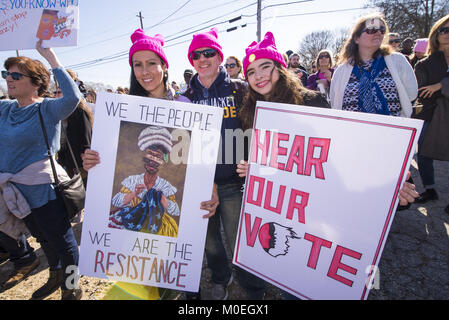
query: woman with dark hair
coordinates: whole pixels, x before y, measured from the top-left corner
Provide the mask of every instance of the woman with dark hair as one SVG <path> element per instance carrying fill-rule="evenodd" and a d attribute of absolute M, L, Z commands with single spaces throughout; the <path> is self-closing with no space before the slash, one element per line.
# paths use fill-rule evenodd
<path fill-rule="evenodd" d="M 309 90 L 304 87 L 299 79 L 291 72 L 287 70 L 287 66 L 281 53 L 277 50 L 273 34 L 271 32 L 267 32 L 264 38 L 260 43 L 254 42 L 246 49 L 246 55 L 243 61 L 243 70 L 249 86 L 248 92 L 244 99 L 242 108 L 239 114 L 242 125 L 244 130 L 252 128 L 256 105 L 257 101 L 264 101 L 329 108 L 330 107 L 324 96 L 318 92 Z M 237 171 L 241 177 L 246 176 L 247 166 L 247 161 L 242 161 L 237 167 Z"/>
<path fill-rule="evenodd" d="M 168 61 L 163 50 L 164 38 L 159 34 L 152 37 L 145 35 L 143 30 L 137 29 L 131 36 L 132 45 L 129 52 L 129 63 L 131 67 L 130 86 L 129 94 L 132 95 L 185 102 L 190 102 L 189 99 L 181 95 L 177 95 L 170 86 L 168 82 Z M 132 300 L 137 299 L 144 300 L 167 299 L 172 299 L 179 295 L 179 292 L 167 289 L 121 282 L 117 282 L 106 295 L 105 299 L 119 300 L 123 299 Z M 100 155 L 95 151 L 87 149 L 82 156 L 84 169 L 89 170 L 96 165 L 100 163 Z M 136 193 L 136 189 L 126 191 L 133 201 L 142 201 L 137 195 L 144 191 L 149 191 L 153 189 L 146 181 L 142 182 L 140 193 Z"/>
<path fill-rule="evenodd" d="M 334 64 L 331 51 L 329 50 L 321 50 L 318 55 L 315 62 L 317 67 L 317 71 L 308 77 L 307 84 L 307 88 L 311 90 L 319 91 L 324 94 L 328 97 L 329 93 L 330 85 L 334 69 L 332 68 Z"/>
<path fill-rule="evenodd" d="M 438 195 L 435 189 L 435 185 L 433 159 L 420 154 L 420 149 L 422 149 L 429 126 L 433 120 L 435 108 L 440 104 L 445 104 L 445 107 L 449 106 L 449 15 L 446 16 L 437 21 L 430 31 L 428 45 L 427 57 L 417 63 L 415 67 L 415 72 L 420 92 L 417 104 L 417 110 L 422 110 L 414 117 L 424 120 L 424 125 L 418 143 L 418 164 L 419 172 L 423 185 L 426 190 L 421 194 L 417 200 L 418 203 L 425 203 L 429 201 L 438 199 Z M 444 210 L 449 214 L 449 204 Z"/>
<path fill-rule="evenodd" d="M 357 22 L 350 37 L 341 51 L 339 61 L 341 65 L 335 70 L 331 86 L 331 102 L 332 108 L 346 110 L 397 116 L 410 117 L 412 113 L 412 102 L 417 96 L 417 82 L 410 64 L 402 54 L 393 52 L 386 42 L 385 35 L 388 31 L 388 27 L 383 17 L 378 14 L 363 17 Z"/>
<path fill-rule="evenodd" d="M 257 101 L 263 101 L 302 105 L 329 108 L 329 104 L 321 93 L 304 88 L 297 79 L 289 72 L 285 68 L 286 66 L 281 54 L 277 51 L 272 32 L 268 32 L 260 43 L 254 42 L 246 49 L 246 56 L 243 62 L 245 76 L 249 84 L 249 90 L 240 113 L 240 117 L 244 129 L 252 128 L 256 104 Z M 405 203 L 414 199 L 409 194 L 410 189 L 408 184 L 400 190 L 400 201 Z M 248 163 L 242 160 L 236 169 L 241 177 L 245 177 L 248 170 Z M 297 299 L 285 291 L 283 294 L 286 299 Z"/>
<path fill-rule="evenodd" d="M 10 175 L 1 187 L 5 196 L 5 188 L 12 188 L 16 195 L 16 208 L 8 206 L 7 214 L 19 217 L 40 244 L 48 261 L 50 269 L 49 281 L 32 294 L 32 299 L 42 299 L 61 287 L 62 291 L 61 299 L 81 299 L 82 292 L 77 283 L 70 284 L 69 277 L 73 277 L 73 266 L 77 266 L 79 257 L 78 246 L 62 200 L 57 197 L 53 184 L 53 174 L 51 168 L 39 115 L 41 112 L 48 137 L 52 157 L 59 150 L 60 142 L 61 120 L 67 117 L 73 112 L 82 97 L 75 83 L 63 68 L 52 49 L 42 47 L 42 39 L 37 44 L 37 50 L 49 63 L 64 95 L 61 99 L 51 99 L 43 98 L 47 93 L 50 80 L 50 73 L 40 61 L 22 57 L 13 57 L 6 60 L 5 65 L 6 71 L 2 71 L 2 76 L 6 79 L 9 95 L 16 99 L 10 101 L 0 100 L 0 154 L 0 174 L 4 173 Z M 69 178 L 63 168 L 55 163 L 59 180 L 64 181 Z M 0 215 L 6 213 L 0 208 Z"/>

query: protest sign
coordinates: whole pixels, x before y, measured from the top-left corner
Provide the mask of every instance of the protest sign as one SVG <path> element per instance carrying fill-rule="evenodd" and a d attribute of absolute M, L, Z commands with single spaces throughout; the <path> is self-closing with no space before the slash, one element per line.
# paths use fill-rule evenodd
<path fill-rule="evenodd" d="M 0 51 L 27 49 L 34 49 L 39 38 L 43 40 L 43 47 L 57 47 L 76 46 L 79 26 L 79 0 L 0 0 Z"/>
<path fill-rule="evenodd" d="M 403 118 L 317 108 L 258 102 L 254 123 L 248 170 L 233 263 L 290 293 L 302 299 L 367 299 L 396 209 L 398 193 L 407 175 L 423 121 Z"/>
<path fill-rule="evenodd" d="M 200 202 L 210 200 L 220 139 L 220 131 L 223 112 L 221 108 L 117 94 L 101 93 L 97 98 L 93 131 L 92 148 L 100 153 L 101 163 L 89 171 L 85 211 L 82 233 L 79 268 L 81 274 L 100 278 L 186 291 L 198 291 L 201 272 L 208 219 L 203 219 L 203 215 L 209 213 L 200 209 Z"/>

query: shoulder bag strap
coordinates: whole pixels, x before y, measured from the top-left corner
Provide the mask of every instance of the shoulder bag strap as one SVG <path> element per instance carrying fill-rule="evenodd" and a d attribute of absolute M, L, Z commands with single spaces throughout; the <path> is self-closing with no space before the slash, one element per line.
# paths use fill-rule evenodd
<path fill-rule="evenodd" d="M 47 133 L 45 128 L 42 115 L 40 109 L 40 104 L 38 107 L 38 111 L 40 122 L 47 148 L 47 155 L 50 161 L 52 169 L 55 182 L 56 185 L 60 184 L 59 183 L 54 162 L 52 156 L 51 157 L 50 147 L 49 145 Z"/>

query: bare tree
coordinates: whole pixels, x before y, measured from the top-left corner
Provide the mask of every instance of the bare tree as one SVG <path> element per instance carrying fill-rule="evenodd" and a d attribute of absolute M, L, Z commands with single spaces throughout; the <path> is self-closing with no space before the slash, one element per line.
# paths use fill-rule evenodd
<path fill-rule="evenodd" d="M 427 38 L 431 28 L 436 21 L 446 15 L 449 11 L 449 2 L 445 0 L 370 0 L 367 5 L 371 7 L 373 6 L 379 8 L 380 12 L 384 14 L 389 27 L 392 32 L 397 32 L 403 37 L 409 37 L 414 39 L 419 38 Z"/>
<path fill-rule="evenodd" d="M 306 35 L 300 42 L 298 52 L 302 65 L 308 69 L 309 71 L 312 64 L 317 58 L 318 54 L 321 50 L 327 49 L 331 51 L 335 57 L 341 49 L 348 36 L 349 32 L 346 28 L 341 30 L 333 31 L 328 30 L 316 31 Z"/>

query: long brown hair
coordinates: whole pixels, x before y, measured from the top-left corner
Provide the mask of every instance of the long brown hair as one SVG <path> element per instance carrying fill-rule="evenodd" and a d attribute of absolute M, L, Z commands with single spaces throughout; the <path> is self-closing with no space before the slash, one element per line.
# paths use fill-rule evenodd
<path fill-rule="evenodd" d="M 29 77 L 33 85 L 38 87 L 38 97 L 44 97 L 48 94 L 48 90 L 51 76 L 48 70 L 41 61 L 31 59 L 27 57 L 19 56 L 21 57 L 11 57 L 6 60 L 4 64 L 5 69 L 8 70 L 13 66 L 17 66 L 19 70 Z"/>
<path fill-rule="evenodd" d="M 243 105 L 239 113 L 239 116 L 244 130 L 252 128 L 256 104 L 257 101 L 265 101 L 299 105 L 303 103 L 303 96 L 310 91 L 304 87 L 296 75 L 286 69 L 280 64 L 274 60 L 275 67 L 279 73 L 279 79 L 273 87 L 268 99 L 267 99 L 262 95 L 253 90 L 250 85 L 246 95 L 243 101 Z"/>
<path fill-rule="evenodd" d="M 440 50 L 439 45 L 440 47 L 440 44 L 438 40 L 438 30 L 447 23 L 449 22 L 449 14 L 442 18 L 437 21 L 432 28 L 429 34 L 429 40 L 428 45 L 427 54 L 430 55 Z"/>
<path fill-rule="evenodd" d="M 351 35 L 339 53 L 338 58 L 338 63 L 342 65 L 345 61 L 353 65 L 361 65 L 363 62 L 360 56 L 359 47 L 355 40 L 361 36 L 364 29 L 366 21 L 374 19 L 378 19 L 382 21 L 386 29 L 385 35 L 389 33 L 389 29 L 385 19 L 383 15 L 379 13 L 376 13 L 364 16 L 357 21 L 351 33 Z M 380 55 L 385 56 L 391 54 L 391 49 L 387 43 L 388 38 L 389 37 L 385 36 L 383 43 L 378 50 L 374 53 L 373 58 L 376 58 Z"/>

